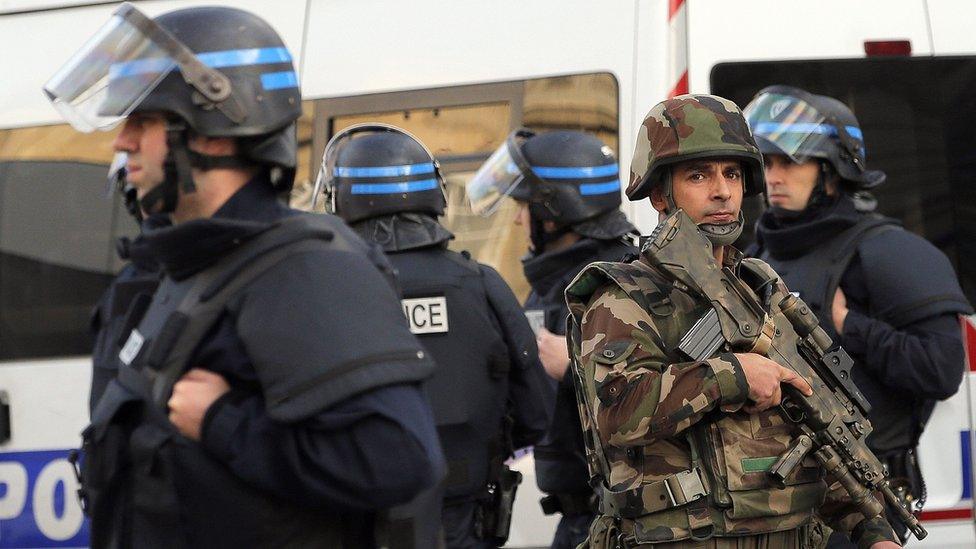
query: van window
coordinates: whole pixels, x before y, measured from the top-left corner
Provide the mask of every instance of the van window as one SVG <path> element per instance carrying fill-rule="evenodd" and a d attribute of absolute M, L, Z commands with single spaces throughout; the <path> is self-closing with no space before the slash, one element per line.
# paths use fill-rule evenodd
<path fill-rule="evenodd" d="M 111 144 L 116 132 L 80 134 L 67 124 L 0 130 L 0 361 L 90 354 L 91 350 L 90 315 L 99 298 L 123 263 L 117 258 L 115 242 L 119 237 L 136 235 L 138 229 L 118 195 L 107 187 L 107 170 L 113 154 Z M 299 176 L 307 179 L 311 146 L 311 102 L 305 102 L 306 115 L 298 122 L 300 154 Z"/>
<path fill-rule="evenodd" d="M 107 167 L 111 157 L 111 134 L 81 135 L 66 125 L 0 130 L 0 360 L 84 354 L 90 352 L 89 313 L 119 265 L 114 261 L 113 238 L 133 232 L 134 224 L 114 196 L 106 195 Z"/>
<path fill-rule="evenodd" d="M 816 60 L 716 64 L 711 73 L 711 92 L 731 99 L 743 107 L 763 86 L 785 84 L 837 98 L 852 108 L 862 126 L 869 168 L 886 171 L 887 181 L 874 191 L 881 213 L 900 219 L 908 229 L 927 238 L 952 260 L 970 302 L 976 302 L 976 150 L 972 136 L 976 123 L 976 96 L 971 92 L 976 76 L 976 57 L 894 57 L 845 60 Z"/>
<path fill-rule="evenodd" d="M 535 131 L 570 129 L 593 132 L 616 152 L 618 144 L 618 99 L 617 82 L 611 74 L 601 73 L 534 79 L 530 80 L 321 100 L 317 101 L 315 110 L 314 161 L 319 164 L 325 144 L 331 136 L 352 124 L 368 122 L 381 122 L 404 128 L 426 144 L 440 162 L 447 184 L 448 206 L 442 221 L 457 237 L 450 244 L 451 249 L 469 251 L 477 260 L 495 267 L 522 299 L 529 293 L 519 259 L 527 252 L 528 238 L 513 222 L 515 203 L 507 200 L 490 219 L 472 214 L 465 195 L 465 185 L 480 165 L 507 137 L 512 130 L 524 125 Z M 306 181 L 296 188 L 292 203 L 296 207 L 309 204 L 311 185 Z M 314 165 L 311 174 L 317 173 L 319 166 Z"/>

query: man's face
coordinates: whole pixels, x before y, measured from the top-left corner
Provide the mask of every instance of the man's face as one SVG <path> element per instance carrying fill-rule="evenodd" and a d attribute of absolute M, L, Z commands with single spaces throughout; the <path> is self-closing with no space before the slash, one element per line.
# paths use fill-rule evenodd
<path fill-rule="evenodd" d="M 814 160 L 808 160 L 802 163 L 795 163 L 786 155 L 764 155 L 768 202 L 771 205 L 791 211 L 801 211 L 806 208 L 813 190 L 816 186 L 820 167 L 818 162 Z"/>
<path fill-rule="evenodd" d="M 672 166 L 672 194 L 676 206 L 684 210 L 695 223 L 726 224 L 737 220 L 741 208 L 744 190 L 743 169 L 739 160 L 704 159 L 684 161 Z M 651 201 L 654 208 L 660 212 L 664 212 L 667 206 L 662 190 L 658 187 L 651 193 Z"/>
<path fill-rule="evenodd" d="M 168 149 L 166 142 L 166 121 L 161 113 L 134 113 L 127 118 L 121 130 L 113 142 L 113 149 L 117 152 L 124 152 L 128 153 L 126 181 L 136 189 L 138 198 L 142 198 L 146 193 L 164 180 L 164 162 Z"/>
<path fill-rule="evenodd" d="M 513 218 L 513 223 L 520 227 L 525 236 L 526 239 L 530 239 L 531 229 L 531 219 L 528 202 L 516 200 L 517 209 L 514 217 Z M 530 249 L 532 246 L 530 243 Z"/>

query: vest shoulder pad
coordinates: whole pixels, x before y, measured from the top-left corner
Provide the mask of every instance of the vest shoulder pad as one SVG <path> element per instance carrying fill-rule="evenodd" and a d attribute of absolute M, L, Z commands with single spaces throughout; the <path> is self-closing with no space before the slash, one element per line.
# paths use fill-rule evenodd
<path fill-rule="evenodd" d="M 586 266 L 575 278 L 566 289 L 566 298 L 574 317 L 579 314 L 596 291 L 609 283 L 616 285 L 639 304 L 645 306 L 649 296 L 668 292 L 670 285 L 662 276 L 640 261 L 635 261 L 630 263 L 608 262 L 596 262 Z"/>
<path fill-rule="evenodd" d="M 948 313 L 970 314 L 974 311 L 961 289 L 954 270 L 947 256 L 925 239 L 907 230 L 891 230 L 878 233 L 860 243 L 857 251 L 869 293 L 870 305 L 877 315 L 897 328 L 936 315 Z M 906 265 L 906 258 L 911 258 L 911 266 Z"/>
<path fill-rule="evenodd" d="M 479 263 L 472 258 L 468 251 L 456 252 L 445 249 L 445 256 L 458 265 L 463 269 L 473 274 L 483 274 L 483 268 L 486 266 Z"/>
<path fill-rule="evenodd" d="M 307 253 L 291 255 L 268 270 L 247 287 L 231 306 L 237 332 L 262 383 L 269 415 L 277 421 L 296 421 L 310 416 L 356 394 L 386 385 L 421 381 L 433 372 L 433 364 L 409 330 L 398 297 L 372 256 L 370 247 L 343 225 L 334 223 L 333 217 L 307 213 L 308 221 L 296 221 L 294 227 L 331 228 L 336 236 L 325 245 Z"/>

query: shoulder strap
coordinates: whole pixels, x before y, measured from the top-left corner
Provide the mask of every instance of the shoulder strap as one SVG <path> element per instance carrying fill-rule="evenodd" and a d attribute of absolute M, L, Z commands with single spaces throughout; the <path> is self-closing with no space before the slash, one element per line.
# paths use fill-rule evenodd
<path fill-rule="evenodd" d="M 862 242 L 875 235 L 892 230 L 896 230 L 900 228 L 893 220 L 879 216 L 872 216 L 863 220 L 843 233 L 842 243 L 832 249 L 824 298 L 823 307 L 828 311 L 833 298 L 839 286 L 842 278 Z"/>
<path fill-rule="evenodd" d="M 599 494 L 605 489 L 610 469 L 602 444 L 596 431 L 596 424 L 595 419 L 592 415 L 586 398 L 585 383 L 583 377 L 583 368 L 578 359 L 581 348 L 579 343 L 581 335 L 579 324 L 571 314 L 567 319 L 567 335 L 571 353 L 570 375 L 572 379 L 583 429 L 582 437 L 586 454 L 586 461 L 590 475 L 589 484 Z"/>
<path fill-rule="evenodd" d="M 322 249 L 334 236 L 332 232 L 324 229 L 303 230 L 299 223 L 292 224 L 283 222 L 299 230 L 271 229 L 246 243 L 213 266 L 198 274 L 196 280 L 175 311 L 167 318 L 161 331 L 149 350 L 146 364 L 152 366 L 141 370 L 151 381 L 153 402 L 159 406 L 165 406 L 176 380 L 185 372 L 189 360 L 204 336 L 217 320 L 227 304 L 241 290 L 271 268 L 290 256 L 305 252 Z"/>

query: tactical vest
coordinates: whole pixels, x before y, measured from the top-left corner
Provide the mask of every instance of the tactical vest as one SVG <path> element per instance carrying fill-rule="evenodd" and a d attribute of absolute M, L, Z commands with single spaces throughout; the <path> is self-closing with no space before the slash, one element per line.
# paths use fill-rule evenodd
<path fill-rule="evenodd" d="M 702 540 L 714 536 L 739 536 L 789 530 L 807 524 L 827 492 L 819 466 L 809 455 L 787 480 L 785 488 L 775 487 L 765 472 L 791 444 L 793 426 L 786 424 L 775 408 L 753 415 L 741 410 L 733 413 L 712 412 L 676 437 L 641 446 L 603 445 L 592 421 L 593 399 L 585 384 L 595 370 L 575 359 L 573 365 L 592 483 L 601 495 L 601 515 L 593 531 L 598 533 L 593 546 L 600 546 L 605 536 L 609 544 L 618 533 L 635 544 L 656 543 L 686 539 Z M 651 319 L 674 322 L 674 330 L 642 332 L 664 353 L 664 365 L 690 361 L 677 353 L 682 337 L 711 309 L 708 300 L 680 282 L 671 281 L 641 260 L 633 263 L 595 263 L 585 269 L 566 293 L 573 311 L 580 311 L 597 290 L 611 283 L 624 291 Z M 627 361 L 638 345 L 630 339 L 614 342 L 597 342 L 590 361 L 610 368 Z M 570 339 L 574 356 L 581 356 L 580 317 L 571 317 Z M 757 271 L 756 281 L 769 278 L 744 263 L 743 270 Z"/>
<path fill-rule="evenodd" d="M 114 280 L 92 313 L 91 325 L 95 338 L 92 355 L 92 383 L 89 404 L 89 412 L 93 411 L 108 383 L 116 374 L 118 353 L 133 326 L 130 319 L 136 314 L 141 317 L 149 303 L 160 282 L 161 274 L 155 271 L 142 271 L 130 265 L 133 272 L 131 276 L 123 280 Z"/>
<path fill-rule="evenodd" d="M 832 318 L 832 305 L 834 295 L 839 287 L 842 278 L 857 251 L 858 245 L 868 238 L 887 230 L 899 230 L 891 219 L 875 216 L 866 216 L 852 227 L 821 244 L 803 255 L 794 258 L 780 259 L 771 256 L 768 250 L 762 250 L 759 257 L 773 268 L 791 291 L 798 293 L 800 298 L 804 300 L 821 322 L 821 326 L 833 340 L 838 341 L 836 330 Z"/>
<path fill-rule="evenodd" d="M 121 362 L 117 379 L 111 382 L 93 414 L 91 424 L 83 433 L 82 487 L 88 515 L 92 518 L 91 539 L 92 547 L 348 547 L 355 540 L 343 540 L 344 527 L 338 514 L 306 509 L 248 486 L 195 442 L 181 436 L 167 418 L 166 404 L 174 383 L 188 367 L 195 350 L 231 300 L 260 275 L 295 253 L 362 248 L 363 244 L 345 240 L 321 215 L 288 218 L 233 250 L 211 266 L 181 281 L 165 277 L 147 310 L 118 355 Z M 265 393 L 264 397 L 269 403 L 286 396 Z"/>
<path fill-rule="evenodd" d="M 445 492 L 445 499 L 474 499 L 485 495 L 492 462 L 500 463 L 509 450 L 504 442 L 503 421 L 508 390 L 509 354 L 500 326 L 490 306 L 479 265 L 468 257 L 439 247 L 428 248 L 389 254 L 403 294 L 402 305 L 412 331 L 435 360 L 437 366 L 434 375 L 424 384 L 432 406 L 439 436 L 448 464 Z"/>

